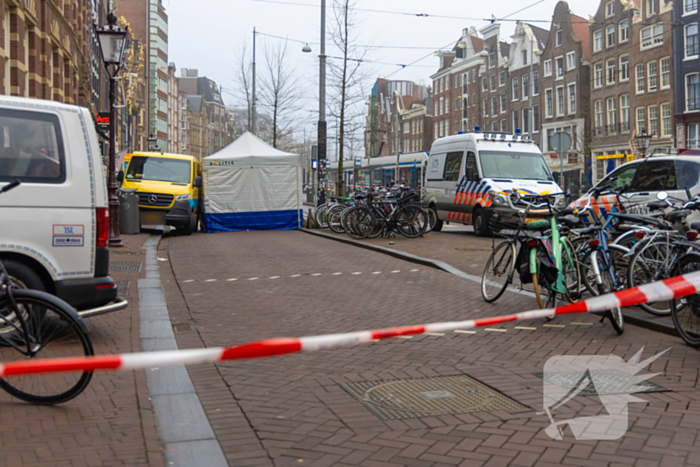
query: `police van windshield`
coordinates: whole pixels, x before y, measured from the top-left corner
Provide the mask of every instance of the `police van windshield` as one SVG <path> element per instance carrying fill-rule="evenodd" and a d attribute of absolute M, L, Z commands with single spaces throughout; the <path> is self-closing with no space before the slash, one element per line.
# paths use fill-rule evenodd
<path fill-rule="evenodd" d="M 480 151 L 480 160 L 483 176 L 486 178 L 504 178 L 553 181 L 553 179 L 541 154 L 535 153 L 518 153 L 495 151 Z"/>
<path fill-rule="evenodd" d="M 126 179 L 135 180 L 143 180 L 160 181 L 182 183 L 189 183 L 191 178 L 190 171 L 191 161 L 158 157 L 151 157 L 133 156 L 129 162 Z"/>

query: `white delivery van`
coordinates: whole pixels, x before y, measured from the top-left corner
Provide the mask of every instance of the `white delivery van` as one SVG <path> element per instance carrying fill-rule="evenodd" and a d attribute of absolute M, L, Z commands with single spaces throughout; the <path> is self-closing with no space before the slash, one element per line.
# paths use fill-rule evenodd
<path fill-rule="evenodd" d="M 525 194 L 539 194 L 562 193 L 561 189 L 554 180 L 538 146 L 525 136 L 499 133 L 477 132 L 439 138 L 432 145 L 426 170 L 424 206 L 432 210 L 437 220 L 433 229 L 439 231 L 445 221 L 473 225 L 477 235 L 484 236 L 489 234 L 488 222 L 494 210 L 504 211 L 509 210 L 505 196 L 514 192 Z M 562 194 L 555 202 L 565 208 L 565 198 Z"/>
<path fill-rule="evenodd" d="M 108 207 L 105 176 L 100 149 L 90 112 L 86 108 L 49 101 L 3 96 L 0 100 L 0 186 L 19 179 L 21 185 L 3 195 L 0 202 L 0 258 L 15 282 L 21 287 L 43 290 L 58 296 L 82 312 L 84 317 L 125 308 L 128 302 L 117 298 L 117 286 L 109 274 L 108 223 Z"/>

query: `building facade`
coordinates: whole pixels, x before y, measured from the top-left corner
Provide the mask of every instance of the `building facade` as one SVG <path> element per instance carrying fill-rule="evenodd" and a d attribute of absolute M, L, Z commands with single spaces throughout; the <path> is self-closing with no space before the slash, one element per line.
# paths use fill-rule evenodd
<path fill-rule="evenodd" d="M 560 1 L 555 8 L 547 42 L 540 58 L 542 126 L 540 140 L 540 146 L 547 162 L 556 179 L 567 192 L 574 196 L 591 183 L 588 179 L 590 163 L 590 125 L 589 112 L 590 90 L 589 82 L 590 74 L 590 57 L 588 21 L 571 13 L 566 2 Z M 552 135 L 559 131 L 567 132 L 571 137 L 572 143 L 570 150 L 562 155 L 561 160 L 558 154 L 550 145 Z M 563 168 L 564 180 L 560 180 Z"/>
<path fill-rule="evenodd" d="M 683 23 L 674 29 L 676 48 L 673 53 L 675 101 L 675 118 L 676 140 L 678 148 L 700 148 L 700 54 L 698 37 L 698 30 L 700 23 L 697 0 L 678 0 L 674 1 L 675 9 L 675 17 Z"/>

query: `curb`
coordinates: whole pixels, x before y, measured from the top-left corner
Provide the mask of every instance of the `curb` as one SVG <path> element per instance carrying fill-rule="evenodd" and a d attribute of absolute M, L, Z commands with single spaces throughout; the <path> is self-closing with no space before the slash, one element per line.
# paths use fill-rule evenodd
<path fill-rule="evenodd" d="M 480 283 L 482 278 L 466 273 L 442 261 L 425 258 L 408 253 L 384 247 L 369 244 L 359 241 L 332 235 L 308 229 L 298 229 L 306 233 L 313 235 L 381 253 L 390 256 L 443 271 L 467 280 Z M 678 333 L 673 322 L 670 317 L 657 317 L 647 313 L 642 310 L 624 310 L 624 316 L 626 323 L 661 333 L 674 336 L 679 337 Z M 514 287 L 509 287 L 507 291 L 524 295 L 534 298 L 535 294 L 531 292 L 518 289 Z"/>

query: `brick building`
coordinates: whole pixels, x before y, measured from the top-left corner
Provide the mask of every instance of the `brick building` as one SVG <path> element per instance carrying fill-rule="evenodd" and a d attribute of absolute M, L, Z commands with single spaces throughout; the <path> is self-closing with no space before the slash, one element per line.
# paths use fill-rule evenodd
<path fill-rule="evenodd" d="M 675 120 L 677 148 L 700 148 L 700 46 L 698 40 L 698 28 L 700 24 L 700 19 L 697 0 L 677 0 L 675 4 L 676 18 L 680 18 L 683 24 L 674 29 L 675 41 L 681 47 L 677 47 L 673 54 L 674 70 L 675 106 Z"/>
<path fill-rule="evenodd" d="M 210 155 L 209 149 L 210 141 L 209 143 L 208 115 L 205 102 L 203 96 L 191 95 L 187 95 L 187 129 L 185 137 L 187 141 L 187 154 L 194 157 L 201 162 L 203 157 Z"/>
<path fill-rule="evenodd" d="M 578 194 L 586 184 L 589 164 L 590 128 L 589 108 L 590 94 L 590 54 L 588 21 L 571 13 L 566 2 L 560 1 L 555 8 L 546 46 L 540 58 L 542 76 L 541 80 L 542 132 L 540 139 L 541 147 L 547 162 L 556 180 L 559 181 L 561 169 L 563 167 L 566 189 L 573 195 Z M 572 147 L 561 159 L 549 146 L 550 137 L 557 131 L 566 131 L 572 138 Z"/>
<path fill-rule="evenodd" d="M 481 101 L 481 90 L 479 84 L 479 74 L 486 61 L 487 55 L 484 51 L 484 40 L 478 36 L 476 29 L 472 28 L 462 30 L 462 36 L 455 47 L 456 57 L 451 67 L 452 78 L 457 77 L 458 86 L 455 90 L 455 103 L 453 113 L 456 113 L 456 120 L 453 114 L 453 121 L 457 120 L 461 123 L 457 127 L 458 131 L 472 131 L 475 126 L 483 126 L 483 121 Z M 498 87 L 501 91 L 499 98 L 499 104 L 506 100 L 505 90 L 506 78 L 499 75 Z M 438 137 L 436 125 L 435 130 L 435 138 Z"/>
<path fill-rule="evenodd" d="M 482 116 L 482 130 L 497 132 L 511 132 L 513 122 L 508 117 L 508 110 L 503 108 L 504 95 L 508 103 L 509 87 L 511 87 L 511 100 L 513 91 L 519 94 L 517 89 L 513 89 L 511 85 L 519 86 L 517 78 L 509 78 L 508 71 L 510 44 L 500 40 L 500 23 L 493 23 L 479 30 L 483 40 L 483 49 L 484 63 L 481 68 L 479 76 L 480 104 L 480 109 Z"/>
<path fill-rule="evenodd" d="M 410 107 L 404 110 L 399 110 L 401 153 L 417 152 L 421 151 L 425 152 L 429 151 L 433 141 L 433 117 L 429 111 L 431 98 L 426 106 L 425 100 L 420 101 L 416 100 L 411 103 Z"/>

